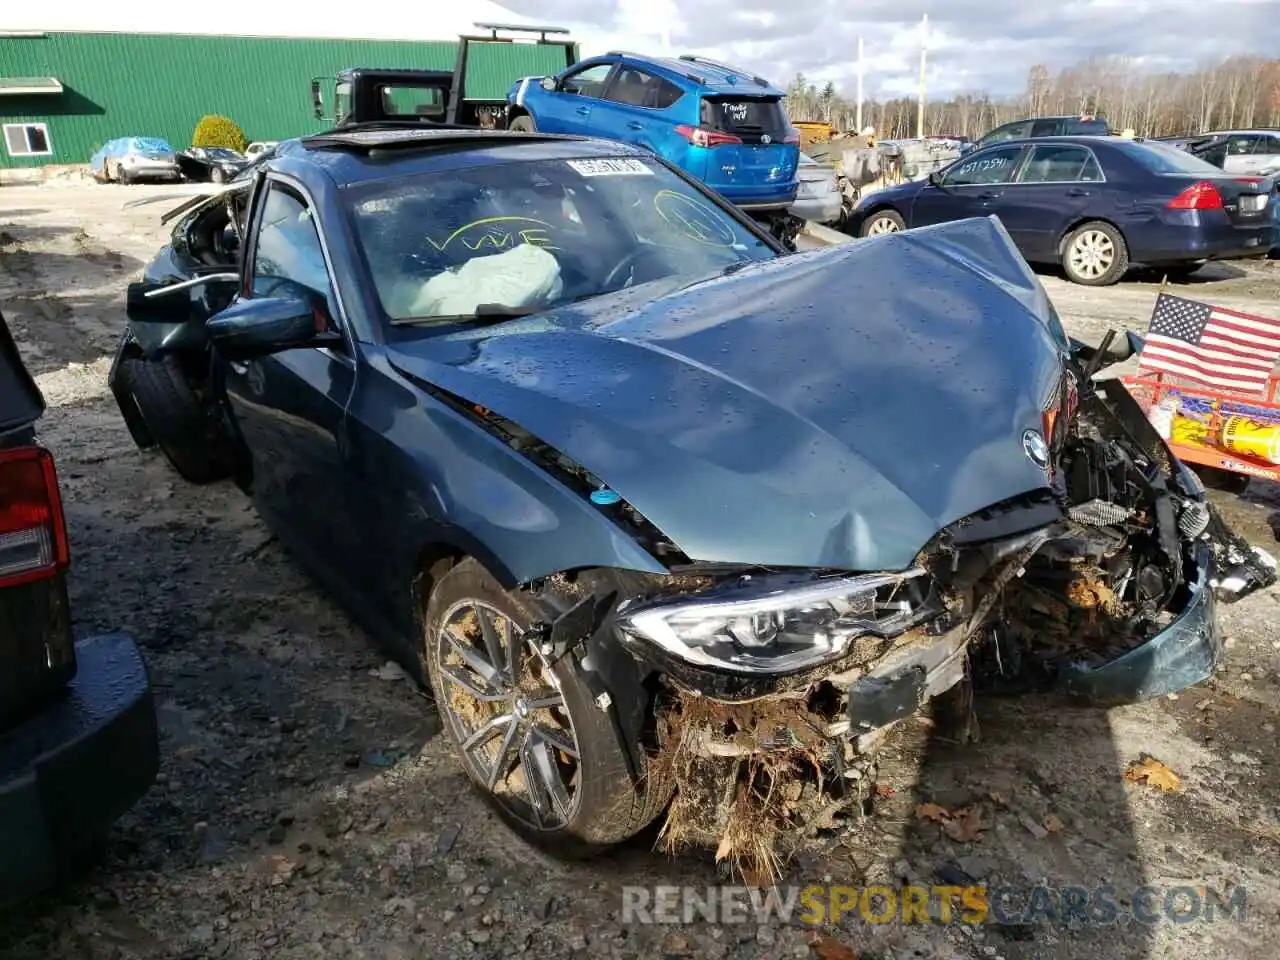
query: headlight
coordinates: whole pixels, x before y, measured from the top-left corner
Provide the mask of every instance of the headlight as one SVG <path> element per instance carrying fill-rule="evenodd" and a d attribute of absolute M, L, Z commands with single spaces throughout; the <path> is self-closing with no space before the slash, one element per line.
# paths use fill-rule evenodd
<path fill-rule="evenodd" d="M 625 636 L 646 640 L 688 663 L 744 674 L 790 673 L 839 658 L 856 638 L 863 635 L 894 636 L 937 611 L 930 592 L 931 580 L 924 570 L 915 569 L 906 572 L 800 580 L 795 577 L 754 579 L 692 598 L 686 597 L 622 606 L 617 621 Z"/>

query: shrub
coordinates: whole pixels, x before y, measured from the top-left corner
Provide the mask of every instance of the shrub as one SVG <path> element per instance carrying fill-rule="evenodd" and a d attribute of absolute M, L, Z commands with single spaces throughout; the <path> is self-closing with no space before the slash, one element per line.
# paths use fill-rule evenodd
<path fill-rule="evenodd" d="M 206 115 L 196 125 L 192 138 L 192 147 L 224 147 L 243 153 L 247 145 L 247 140 L 241 128 L 229 118 L 221 115 Z"/>

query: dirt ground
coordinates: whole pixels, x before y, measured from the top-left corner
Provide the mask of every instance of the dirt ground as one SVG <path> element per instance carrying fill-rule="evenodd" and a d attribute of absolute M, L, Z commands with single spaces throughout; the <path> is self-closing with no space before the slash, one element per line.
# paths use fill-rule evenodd
<path fill-rule="evenodd" d="M 848 834 L 816 846 L 791 867 L 786 883 L 986 884 L 1019 888 L 1110 885 L 1123 905 L 1143 883 L 1155 886 L 1159 902 L 1171 887 L 1246 888 L 1244 919 L 1007 926 L 868 924 L 856 910 L 820 933 L 796 922 L 654 925 L 622 922 L 624 885 L 708 885 L 720 882 L 710 855 L 669 859 L 653 853 L 651 835 L 590 864 L 559 863 L 518 842 L 469 789 L 424 694 L 390 670 L 365 635 L 299 573 L 232 486 L 188 487 L 158 459 L 137 453 L 105 388 L 110 352 L 122 326 L 125 283 L 163 243 L 159 205 L 123 211 L 124 200 L 174 189 L 73 183 L 0 188 L 0 304 L 50 405 L 40 429 L 61 470 L 73 551 L 72 600 L 79 633 L 127 629 L 142 643 L 155 685 L 164 754 L 158 783 L 111 835 L 102 864 L 69 888 L 0 914 L 0 958 L 602 957 L 872 958 L 1275 957 L 1280 939 L 1280 752 L 1280 590 L 1221 609 L 1228 649 L 1220 676 L 1178 696 L 1107 712 L 1081 710 L 1041 697 L 982 702 L 980 742 L 959 746 L 919 721 L 904 726 L 889 743 L 876 811 Z M 1043 279 L 1071 332 L 1095 340 L 1110 326 L 1144 329 L 1157 286 L 1137 278 L 1105 290 L 1080 289 L 1048 273 Z M 1280 316 L 1280 263 L 1209 268 L 1181 290 L 1216 303 Z M 1279 551 L 1280 490 L 1259 482 L 1244 497 L 1220 499 L 1251 540 Z M 1164 762 L 1183 779 L 1180 793 L 1125 781 L 1125 768 L 1146 753 Z M 971 830 L 918 816 L 921 802 L 977 810 Z"/>

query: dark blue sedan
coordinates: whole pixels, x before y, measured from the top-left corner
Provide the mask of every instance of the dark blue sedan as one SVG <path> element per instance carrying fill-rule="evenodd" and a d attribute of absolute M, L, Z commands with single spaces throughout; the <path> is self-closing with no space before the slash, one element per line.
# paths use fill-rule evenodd
<path fill-rule="evenodd" d="M 1060 265 L 1069 279 L 1088 286 L 1116 283 L 1132 263 L 1158 267 L 1171 274 L 1188 274 L 1207 261 L 1264 256 L 1271 244 L 1273 185 L 1269 178 L 1230 175 L 1193 156 L 1155 141 L 1093 136 L 1074 136 L 1003 142 L 968 154 L 931 177 L 877 191 L 863 197 L 853 211 L 850 227 L 863 237 L 976 216 L 997 215 L 1027 261 Z"/>
<path fill-rule="evenodd" d="M 169 325 L 189 310 L 212 351 L 176 365 L 217 403 L 236 479 L 282 542 L 429 686 L 462 767 L 500 814 L 533 842 L 581 854 L 634 835 L 671 805 L 667 845 L 705 844 L 759 870 L 773 867 L 772 837 L 829 816 L 834 802 L 857 811 L 874 776 L 847 777 L 848 763 L 871 765 L 864 738 L 970 681 L 969 664 L 989 663 L 984 675 L 1055 684 L 1114 703 L 1168 693 L 1211 675 L 1219 650 L 1210 582 L 1227 547 L 1204 531 L 1211 515 L 1198 485 L 1174 459 L 1151 462 L 1154 428 L 1083 372 L 1090 348 L 1070 342 L 1036 278 L 993 220 L 979 219 L 788 256 L 726 201 L 650 152 L 605 140 L 470 130 L 348 129 L 285 144 L 254 172 L 238 271 L 131 290 L 130 322 Z M 1106 550 L 1109 565 L 1081 568 L 1116 597 L 1117 615 L 1071 607 L 1063 566 Z M 729 794 L 742 824 L 768 824 L 764 838 L 725 827 L 718 812 Z M 235 289 L 230 305 L 189 292 L 218 281 Z M 789 786 L 805 788 L 799 815 L 775 801 Z M 121 350 L 149 378 L 160 360 Z M 1004 609 L 1025 618 L 995 631 Z"/>

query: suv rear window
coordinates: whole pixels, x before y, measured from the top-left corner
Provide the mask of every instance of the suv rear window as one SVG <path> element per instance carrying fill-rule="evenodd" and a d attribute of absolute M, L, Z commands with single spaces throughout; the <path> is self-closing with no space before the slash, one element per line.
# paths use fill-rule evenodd
<path fill-rule="evenodd" d="M 746 140 L 766 134 L 777 140 L 789 131 L 790 124 L 779 98 L 749 98 L 726 96 L 709 96 L 703 98 L 701 106 L 701 125 L 710 130 L 734 134 Z"/>
<path fill-rule="evenodd" d="M 1095 119 L 1093 120 L 1081 120 L 1071 121 L 1068 125 L 1069 129 L 1072 134 L 1084 135 L 1107 135 L 1110 131 L 1106 120 Z"/>

